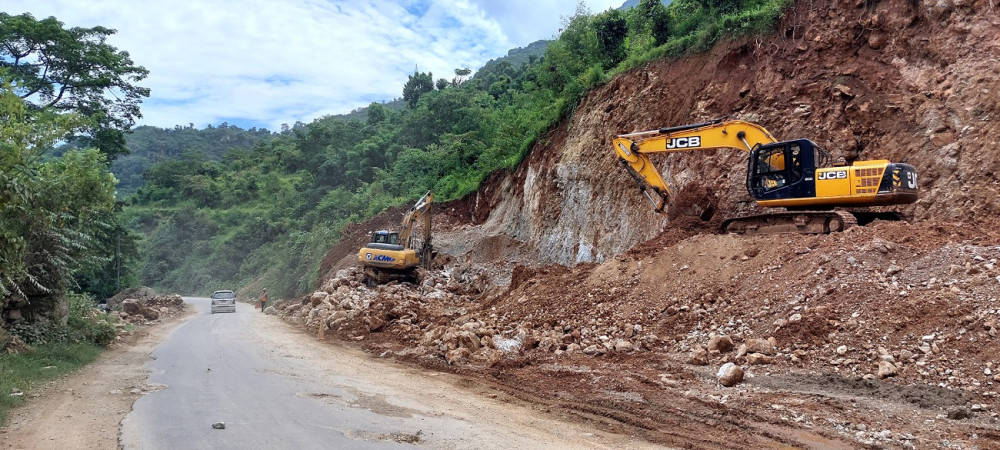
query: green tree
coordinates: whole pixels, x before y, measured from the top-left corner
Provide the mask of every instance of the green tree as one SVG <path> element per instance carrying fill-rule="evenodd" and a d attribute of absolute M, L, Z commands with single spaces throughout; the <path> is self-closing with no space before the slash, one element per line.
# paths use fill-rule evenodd
<path fill-rule="evenodd" d="M 626 51 L 625 44 L 628 31 L 627 22 L 623 14 L 618 10 L 610 10 L 597 16 L 594 21 L 593 25 L 596 30 L 598 43 L 604 56 L 604 68 L 612 68 L 618 65 L 626 57 Z"/>
<path fill-rule="evenodd" d="M 114 202 L 114 178 L 107 170 L 106 160 L 97 149 L 74 150 L 43 162 L 39 155 L 83 120 L 76 114 L 56 114 L 48 109 L 37 111 L 29 117 L 26 107 L 9 82 L 1 82 L 0 88 L 0 201 L 0 292 L 0 310 L 20 309 L 30 317 L 40 314 L 47 315 L 59 310 L 56 305 L 65 303 L 64 293 L 73 283 L 75 271 L 93 269 L 107 260 L 98 248 L 95 237 L 110 226 Z"/>
<path fill-rule="evenodd" d="M 472 70 L 468 68 L 455 68 L 454 72 L 456 76 L 453 80 L 453 85 L 457 86 L 462 84 L 465 80 L 465 78 L 472 73 Z"/>
<path fill-rule="evenodd" d="M 74 275 L 79 291 L 91 294 L 96 298 L 109 298 L 125 288 L 138 286 L 139 282 L 137 268 L 141 259 L 139 248 L 140 235 L 136 232 L 127 228 L 120 214 L 120 205 L 116 205 L 116 214 L 109 218 L 110 226 L 99 230 L 95 237 L 95 248 L 103 255 L 107 255 L 103 262 L 93 266 L 80 268 Z"/>
<path fill-rule="evenodd" d="M 659 0 L 641 0 L 636 10 L 641 26 L 641 31 L 650 34 L 653 39 L 654 45 L 661 45 L 667 42 L 670 36 L 669 13 L 666 6 Z"/>
<path fill-rule="evenodd" d="M 147 77 L 148 70 L 134 64 L 128 53 L 107 44 L 105 39 L 116 31 L 100 26 L 89 28 L 74 27 L 67 29 L 53 17 L 37 20 L 29 13 L 15 16 L 0 12 L 0 68 L 6 68 L 8 77 L 17 95 L 30 106 L 29 113 L 44 110 L 76 113 L 87 119 L 78 126 L 68 131 L 65 137 L 81 141 L 83 145 L 98 147 L 110 160 L 127 152 L 124 135 L 141 115 L 139 107 L 143 97 L 148 97 L 149 89 L 134 85 Z"/>
<path fill-rule="evenodd" d="M 422 73 L 415 71 L 413 75 L 408 76 L 408 80 L 403 89 L 403 98 L 411 108 L 416 107 L 418 101 L 423 94 L 434 90 L 434 85 L 433 78 L 431 73 Z"/>
<path fill-rule="evenodd" d="M 388 119 L 389 111 L 386 107 L 376 102 L 372 102 L 368 108 L 367 124 L 371 126 L 375 126 L 382 123 Z"/>

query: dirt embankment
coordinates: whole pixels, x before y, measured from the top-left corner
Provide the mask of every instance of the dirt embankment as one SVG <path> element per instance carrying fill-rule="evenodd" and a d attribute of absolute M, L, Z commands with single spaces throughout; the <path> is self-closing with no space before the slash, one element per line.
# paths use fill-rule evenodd
<path fill-rule="evenodd" d="M 900 1 L 799 1 L 773 36 L 723 43 L 707 54 L 652 64 L 620 76 L 586 97 L 573 117 L 540 142 L 516 172 L 495 174 L 478 194 L 441 208 L 448 220 L 435 221 L 435 244 L 447 257 L 443 269 L 425 275 L 422 285 L 361 286 L 356 270 L 334 271 L 317 294 L 275 306 L 288 320 L 325 335 L 359 341 L 376 354 L 410 360 L 426 366 L 488 377 L 526 399 L 628 429 L 654 442 L 691 447 L 724 447 L 736 441 L 751 447 L 804 447 L 991 448 L 1000 446 L 998 418 L 1000 287 L 997 181 L 1000 153 L 988 150 L 1000 128 L 1000 12 L 987 0 Z M 714 204 L 718 211 L 712 223 L 679 214 L 668 220 L 653 213 L 628 176 L 617 167 L 610 146 L 611 135 L 729 116 L 762 124 L 780 139 L 807 137 L 840 158 L 906 160 L 920 171 L 921 200 L 902 209 L 909 222 L 879 222 L 826 236 L 727 236 L 714 233 L 718 218 L 758 211 L 745 192 L 742 153 L 725 151 L 676 155 L 658 161 L 684 205 Z M 728 361 L 745 370 L 745 382 L 723 388 L 715 374 Z"/>

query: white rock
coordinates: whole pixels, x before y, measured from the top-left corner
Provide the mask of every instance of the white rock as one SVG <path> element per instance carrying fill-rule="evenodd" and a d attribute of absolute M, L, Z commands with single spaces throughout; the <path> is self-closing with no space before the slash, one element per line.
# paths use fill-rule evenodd
<path fill-rule="evenodd" d="M 898 369 L 892 363 L 883 360 L 878 362 L 878 378 L 882 379 L 898 375 Z"/>
<path fill-rule="evenodd" d="M 837 346 L 836 353 L 841 356 L 845 355 L 848 351 L 848 349 L 846 345 L 842 345 L 838 347 Z"/>
<path fill-rule="evenodd" d="M 744 377 L 744 372 L 742 368 L 730 362 L 723 365 L 719 370 L 716 377 L 721 385 L 728 387 L 732 386 L 743 381 Z"/>
<path fill-rule="evenodd" d="M 615 342 L 614 348 L 616 352 L 625 352 L 625 353 L 634 351 L 634 347 L 628 340 L 620 339 Z"/>

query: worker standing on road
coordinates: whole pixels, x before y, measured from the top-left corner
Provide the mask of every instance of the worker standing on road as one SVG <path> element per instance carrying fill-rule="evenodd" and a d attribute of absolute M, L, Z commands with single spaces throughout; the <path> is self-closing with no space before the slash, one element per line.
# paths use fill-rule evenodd
<path fill-rule="evenodd" d="M 264 287 L 262 295 L 260 299 L 260 309 L 263 314 L 267 301 L 267 291 Z"/>

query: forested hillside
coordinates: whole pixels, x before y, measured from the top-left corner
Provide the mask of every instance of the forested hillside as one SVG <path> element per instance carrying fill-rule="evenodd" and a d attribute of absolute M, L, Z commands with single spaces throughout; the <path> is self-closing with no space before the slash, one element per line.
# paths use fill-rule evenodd
<path fill-rule="evenodd" d="M 616 73 L 662 57 L 703 49 L 723 37 L 770 30 L 788 0 L 710 1 L 685 0 L 666 7 L 655 1 L 642 1 L 638 7 L 623 11 L 611 10 L 594 15 L 582 9 L 566 21 L 560 37 L 548 45 L 542 57 L 531 55 L 520 65 L 501 59 L 467 78 L 468 70 L 456 69 L 454 76 L 435 78 L 435 74 L 415 72 L 402 87 L 406 108 L 397 112 L 379 103 L 370 104 L 364 121 L 329 117 L 293 127 L 248 149 L 231 149 L 217 161 L 203 153 L 189 152 L 146 170 L 146 185 L 135 193 L 124 213 L 128 223 L 146 236 L 143 246 L 145 261 L 141 277 L 146 284 L 193 293 L 227 286 L 254 290 L 266 286 L 281 296 L 304 292 L 315 285 L 319 261 L 345 224 L 365 219 L 391 206 L 405 204 L 431 188 L 440 200 L 456 199 L 474 191 L 491 171 L 516 167 L 539 137 L 571 113 L 583 95 Z"/>
<path fill-rule="evenodd" d="M 134 128 L 126 138 L 129 154 L 118 158 L 113 162 L 111 170 L 118 180 L 117 191 L 119 198 L 128 197 L 144 184 L 143 172 L 157 162 L 178 158 L 186 152 L 217 162 L 226 151 L 235 148 L 248 148 L 272 136 L 271 132 L 265 129 L 245 129 L 225 123 L 218 126 L 210 125 L 200 130 L 190 125 L 186 127 L 178 126 L 172 129 L 166 129 L 149 126 L 141 126 Z"/>

